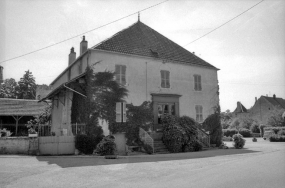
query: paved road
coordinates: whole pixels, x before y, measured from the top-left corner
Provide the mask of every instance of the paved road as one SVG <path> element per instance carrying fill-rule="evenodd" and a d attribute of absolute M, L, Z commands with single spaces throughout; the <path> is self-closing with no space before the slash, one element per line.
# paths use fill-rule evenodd
<path fill-rule="evenodd" d="M 254 143 L 248 139 L 244 149 L 212 150 L 190 153 L 139 156 L 123 157 L 116 160 L 107 160 L 99 157 L 81 156 L 77 157 L 71 156 L 49 157 L 42 156 L 38 157 L 28 156 L 16 156 L 0 155 L 0 187 L 14 188 L 23 187 L 31 188 L 36 187 L 124 187 L 164 187 L 197 187 L 201 188 L 226 187 L 236 187 L 265 188 L 284 187 L 285 183 L 285 143 L 272 143 L 258 139 L 258 143 Z M 232 144 L 228 143 L 229 147 Z"/>

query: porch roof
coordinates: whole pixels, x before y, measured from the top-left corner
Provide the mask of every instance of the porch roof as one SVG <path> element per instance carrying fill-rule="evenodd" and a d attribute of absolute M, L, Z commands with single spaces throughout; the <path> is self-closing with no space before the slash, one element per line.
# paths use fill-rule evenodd
<path fill-rule="evenodd" d="M 16 99 L 7 98 L 0 98 L 0 116 L 32 116 L 39 115 L 45 108 L 48 104 L 44 102 L 40 102 L 37 100 Z"/>

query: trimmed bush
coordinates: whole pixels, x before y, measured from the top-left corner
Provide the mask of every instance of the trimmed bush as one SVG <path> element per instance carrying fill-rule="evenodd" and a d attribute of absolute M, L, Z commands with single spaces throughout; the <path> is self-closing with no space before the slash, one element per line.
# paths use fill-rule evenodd
<path fill-rule="evenodd" d="M 244 147 L 245 143 L 246 140 L 242 138 L 244 137 L 240 134 L 236 134 L 234 135 L 233 136 L 233 146 L 237 149 L 242 149 Z"/>
<path fill-rule="evenodd" d="M 285 136 L 273 135 L 275 136 L 270 136 L 269 139 L 270 142 L 285 142 Z"/>
<path fill-rule="evenodd" d="M 250 131 L 253 133 L 260 133 L 259 125 L 255 123 L 253 123 L 250 128 Z"/>
<path fill-rule="evenodd" d="M 242 129 L 239 131 L 239 135 L 240 134 L 244 137 L 250 137 L 251 135 L 251 133 L 249 129 Z"/>
<path fill-rule="evenodd" d="M 285 136 L 285 130 L 280 130 L 278 133 L 278 135 L 283 136 Z"/>
<path fill-rule="evenodd" d="M 253 138 L 252 139 L 253 142 L 257 142 L 257 140 L 255 137 Z"/>
<path fill-rule="evenodd" d="M 231 137 L 239 132 L 235 129 L 223 129 L 222 132 L 223 130 L 223 135 L 227 137 Z"/>
<path fill-rule="evenodd" d="M 104 137 L 101 142 L 97 145 L 96 150 L 93 152 L 102 156 L 105 155 L 114 155 L 117 149 L 116 146 L 115 141 L 114 143 L 115 139 L 114 136 L 110 135 L 105 137 Z"/>
<path fill-rule="evenodd" d="M 81 153 L 88 154 L 92 154 L 94 149 L 95 149 L 98 143 L 102 140 L 103 136 L 87 135 L 76 135 L 75 138 L 75 148 L 79 150 Z"/>
<path fill-rule="evenodd" d="M 162 139 L 165 145 L 169 151 L 173 153 L 182 152 L 196 151 L 201 150 L 200 147 L 201 143 L 197 143 L 198 137 L 197 139 L 198 134 L 195 120 L 186 116 L 179 118 L 175 116 L 169 115 L 162 117 L 163 129 L 163 135 Z"/>
<path fill-rule="evenodd" d="M 216 107 L 214 114 L 209 115 L 205 120 L 202 125 L 203 129 L 204 129 L 207 131 L 209 131 L 210 137 L 210 144 L 216 144 L 217 148 L 218 147 L 222 144 L 222 139 L 223 135 L 221 122 L 220 119 L 220 106 Z"/>

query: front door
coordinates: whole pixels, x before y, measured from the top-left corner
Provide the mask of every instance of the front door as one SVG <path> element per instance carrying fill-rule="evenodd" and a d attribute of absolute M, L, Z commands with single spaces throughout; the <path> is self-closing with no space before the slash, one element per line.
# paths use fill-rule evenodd
<path fill-rule="evenodd" d="M 158 109 L 157 108 L 158 114 L 158 124 L 162 124 L 161 119 L 162 119 L 164 115 L 175 115 L 175 103 L 158 103 L 157 107 Z"/>
<path fill-rule="evenodd" d="M 153 131 L 162 131 L 162 124 L 161 119 L 162 121 L 163 116 L 168 115 L 172 115 L 179 116 L 179 97 L 182 95 L 172 94 L 152 94 L 153 107 L 154 117 L 154 124 Z"/>

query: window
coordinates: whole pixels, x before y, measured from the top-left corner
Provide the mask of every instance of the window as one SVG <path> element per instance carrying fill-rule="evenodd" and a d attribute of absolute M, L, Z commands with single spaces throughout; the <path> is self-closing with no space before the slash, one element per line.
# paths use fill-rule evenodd
<path fill-rule="evenodd" d="M 194 84 L 195 86 L 194 87 L 195 91 L 201 91 L 202 90 L 201 81 L 201 75 L 194 75 Z"/>
<path fill-rule="evenodd" d="M 170 72 L 169 71 L 161 70 L 161 87 L 164 88 L 170 88 L 170 83 L 169 78 Z"/>
<path fill-rule="evenodd" d="M 203 107 L 201 105 L 197 105 L 195 106 L 196 114 L 196 121 L 198 122 L 202 122 L 203 120 Z"/>
<path fill-rule="evenodd" d="M 116 81 L 121 84 L 124 85 L 126 85 L 126 66 L 124 65 L 115 65 L 115 71 Z"/>

